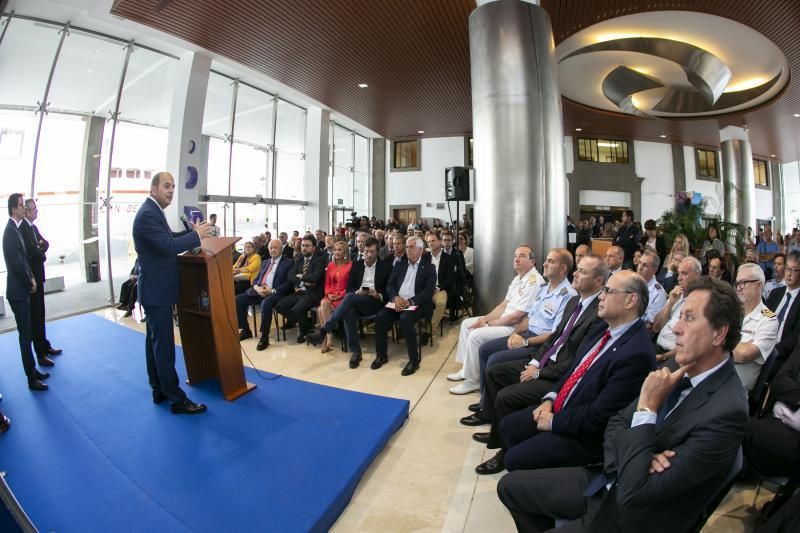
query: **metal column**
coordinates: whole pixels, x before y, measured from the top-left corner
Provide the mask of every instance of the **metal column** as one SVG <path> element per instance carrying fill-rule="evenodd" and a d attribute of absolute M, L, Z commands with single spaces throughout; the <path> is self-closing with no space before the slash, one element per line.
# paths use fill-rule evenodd
<path fill-rule="evenodd" d="M 502 0 L 481 5 L 469 17 L 473 120 L 475 183 L 475 245 L 477 312 L 486 312 L 504 295 L 511 275 L 511 260 L 514 248 L 520 243 L 533 244 L 540 267 L 547 250 L 566 245 L 565 219 L 567 211 L 566 183 L 564 163 L 561 97 L 556 74 L 555 49 L 549 16 L 540 6 L 518 0 Z"/>
<path fill-rule="evenodd" d="M 721 145 L 722 175 L 723 179 L 724 217 L 725 221 L 755 228 L 755 189 L 751 147 L 746 134 L 742 129 L 743 138 L 723 138 Z"/>

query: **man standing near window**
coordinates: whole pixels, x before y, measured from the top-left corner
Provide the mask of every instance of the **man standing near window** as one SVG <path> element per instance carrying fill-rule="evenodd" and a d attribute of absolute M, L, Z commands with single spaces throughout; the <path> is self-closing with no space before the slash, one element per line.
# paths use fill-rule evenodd
<path fill-rule="evenodd" d="M 627 269 L 632 268 L 634 252 L 638 249 L 641 238 L 641 234 L 638 228 L 634 223 L 634 216 L 633 211 L 628 209 L 623 212 L 622 221 L 622 226 L 613 242 L 624 251 L 624 255 L 623 268 Z"/>

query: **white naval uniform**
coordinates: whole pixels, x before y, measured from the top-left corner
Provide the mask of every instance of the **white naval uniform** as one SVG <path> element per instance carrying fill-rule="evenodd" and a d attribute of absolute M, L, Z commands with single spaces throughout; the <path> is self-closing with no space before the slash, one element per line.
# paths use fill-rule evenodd
<path fill-rule="evenodd" d="M 667 296 L 662 286 L 656 281 L 654 276 L 647 285 L 649 294 L 649 299 L 648 306 L 643 317 L 644 322 L 651 324 L 667 303 Z"/>
<path fill-rule="evenodd" d="M 777 341 L 778 321 L 776 315 L 760 301 L 757 306 L 743 319 L 740 342 L 755 344 L 759 349 L 761 355 L 752 361 L 745 363 L 736 363 L 735 368 L 746 390 L 751 390 L 757 379 L 762 366 L 770 355 Z"/>

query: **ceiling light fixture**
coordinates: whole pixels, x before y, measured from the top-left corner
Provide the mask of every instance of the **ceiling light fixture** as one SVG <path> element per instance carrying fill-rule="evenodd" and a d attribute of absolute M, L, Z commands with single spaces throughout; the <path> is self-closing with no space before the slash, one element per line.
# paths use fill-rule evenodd
<path fill-rule="evenodd" d="M 793 116 L 796 118 L 800 118 L 800 114 L 795 113 Z"/>
<path fill-rule="evenodd" d="M 423 130 L 418 130 L 418 134 L 423 134 L 426 132 Z"/>
<path fill-rule="evenodd" d="M 360 88 L 368 88 L 368 84 L 364 83 L 359 83 L 358 86 Z"/>
<path fill-rule="evenodd" d="M 577 132 L 581 132 L 582 130 L 582 128 L 578 127 L 579 128 L 575 128 L 576 133 Z"/>
<path fill-rule="evenodd" d="M 619 144 L 615 142 L 598 142 L 597 145 L 599 147 L 607 147 L 614 148 L 619 146 Z"/>
<path fill-rule="evenodd" d="M 667 136 L 666 134 L 662 134 L 661 133 L 660 138 L 666 138 Z"/>

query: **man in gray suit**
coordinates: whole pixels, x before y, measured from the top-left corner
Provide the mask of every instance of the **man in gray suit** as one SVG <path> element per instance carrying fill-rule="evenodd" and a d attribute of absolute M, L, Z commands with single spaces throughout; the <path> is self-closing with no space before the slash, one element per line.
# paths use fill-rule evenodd
<path fill-rule="evenodd" d="M 639 397 L 609 422 L 604 437 L 604 467 L 600 472 L 580 467 L 511 472 L 498 483 L 498 495 L 511 512 L 520 531 L 542 531 L 553 527 L 555 517 L 574 519 L 558 531 L 621 531 L 676 532 L 693 530 L 705 507 L 722 487 L 733 469 L 747 422 L 747 401 L 730 353 L 739 341 L 743 312 L 735 292 L 728 283 L 702 276 L 686 287 L 686 299 L 676 326 L 677 350 L 673 368 L 662 368 L 651 373 L 643 383 Z"/>

